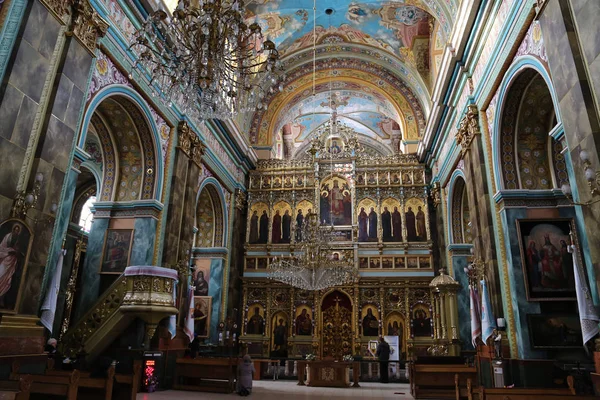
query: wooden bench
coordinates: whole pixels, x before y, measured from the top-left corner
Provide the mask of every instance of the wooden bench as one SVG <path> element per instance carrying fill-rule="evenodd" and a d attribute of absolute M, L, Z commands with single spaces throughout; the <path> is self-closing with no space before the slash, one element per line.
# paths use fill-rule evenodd
<path fill-rule="evenodd" d="M 477 374 L 476 367 L 462 364 L 454 364 L 442 365 L 413 363 L 409 365 L 410 375 L 410 386 L 412 396 L 416 399 L 454 399 L 459 398 L 457 392 L 457 386 L 466 390 L 469 378 L 473 382 L 477 382 Z"/>
<path fill-rule="evenodd" d="M 574 379 L 570 375 L 567 379 L 568 388 L 483 388 L 485 387 L 474 388 L 469 380 L 467 384 L 467 392 L 465 393 L 461 390 L 461 398 L 466 398 L 470 400 L 543 400 L 562 399 L 575 397 L 578 399 L 592 399 L 597 397 L 589 396 L 578 396 L 574 388 Z"/>
<path fill-rule="evenodd" d="M 31 379 L 28 375 L 23 375 L 18 381 L 14 380 L 4 381 L 0 381 L 0 400 L 29 400 L 30 395 Z"/>
<path fill-rule="evenodd" d="M 225 393 L 231 393 L 234 391 L 238 360 L 237 358 L 198 358 L 194 359 L 176 359 L 175 375 L 173 388 L 177 390 L 184 390 Z"/>
<path fill-rule="evenodd" d="M 38 375 L 32 375 L 15 373 L 11 373 L 10 380 L 18 381 L 22 378 L 27 377 L 31 379 L 30 394 L 41 394 L 48 395 L 63 396 L 68 400 L 76 400 L 78 392 L 80 375 L 79 370 L 75 370 L 64 376 Z"/>
<path fill-rule="evenodd" d="M 113 387 L 115 375 L 115 367 L 111 365 L 108 369 L 106 378 L 95 377 L 91 377 L 89 372 L 80 372 L 79 388 L 93 389 L 97 389 L 104 392 L 104 396 L 101 396 L 106 400 L 112 400 Z M 50 370 L 46 370 L 46 376 L 51 376 L 62 377 L 69 376 L 71 372 L 70 371 Z"/>
<path fill-rule="evenodd" d="M 115 373 L 115 381 L 117 385 L 118 398 L 121 399 L 136 400 L 137 394 L 139 390 L 141 382 L 142 366 L 142 360 L 135 360 L 133 366 L 133 373 L 129 374 Z M 127 388 L 127 391 L 122 389 Z"/>

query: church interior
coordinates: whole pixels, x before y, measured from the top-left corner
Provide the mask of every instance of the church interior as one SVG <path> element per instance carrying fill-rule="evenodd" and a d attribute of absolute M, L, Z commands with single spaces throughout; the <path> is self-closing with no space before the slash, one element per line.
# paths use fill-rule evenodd
<path fill-rule="evenodd" d="M 297 398 L 532 399 L 596 398 L 600 391 L 600 130 L 600 0 L 0 0 L 0 277 L 0 399 L 222 398 L 233 393 Z"/>

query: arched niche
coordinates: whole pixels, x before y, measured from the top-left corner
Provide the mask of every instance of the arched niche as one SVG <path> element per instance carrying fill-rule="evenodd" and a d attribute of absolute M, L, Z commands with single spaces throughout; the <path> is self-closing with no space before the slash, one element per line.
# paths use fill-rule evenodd
<path fill-rule="evenodd" d="M 215 247 L 224 247 L 224 222 L 223 205 L 218 190 L 214 184 L 210 183 L 204 186 L 199 192 L 196 209 L 196 226 L 198 229 L 196 236 L 195 247 L 202 247 L 206 248 Z"/>
<path fill-rule="evenodd" d="M 470 217 L 470 211 L 468 202 L 466 182 L 462 176 L 458 176 L 455 180 L 452 190 L 451 206 L 450 211 L 451 231 L 452 235 L 451 237 L 452 243 L 458 244 L 463 243 L 471 244 L 473 240 Z"/>
<path fill-rule="evenodd" d="M 505 100 L 501 112 L 501 118 L 499 128 L 499 152 L 501 166 L 502 188 L 509 190 L 523 189 L 530 190 L 548 190 L 559 187 L 568 180 L 564 157 L 561 153 L 562 145 L 549 135 L 558 122 L 551 92 L 545 79 L 535 68 L 523 68 L 513 78 L 504 96 Z"/>

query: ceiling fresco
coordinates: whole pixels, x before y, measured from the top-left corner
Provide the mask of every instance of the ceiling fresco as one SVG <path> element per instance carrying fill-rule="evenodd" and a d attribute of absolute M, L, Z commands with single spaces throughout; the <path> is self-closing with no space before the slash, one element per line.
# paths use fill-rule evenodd
<path fill-rule="evenodd" d="M 317 27 L 317 43 L 351 42 L 366 44 L 384 49 L 397 56 L 402 56 L 402 48 L 412 48 L 415 37 L 430 35 L 430 21 L 435 19 L 442 26 L 441 33 L 445 38 L 449 37 L 452 22 L 450 17 L 456 9 L 456 0 L 410 0 L 387 2 L 378 0 L 359 2 L 344 0 L 327 1 L 327 5 L 317 4 L 316 13 L 313 13 L 313 0 L 257 0 L 248 4 L 246 17 L 250 20 L 258 22 L 284 55 L 288 55 L 300 49 L 313 46 L 313 22 Z M 326 8 L 332 8 L 335 12 L 331 16 L 325 13 Z"/>

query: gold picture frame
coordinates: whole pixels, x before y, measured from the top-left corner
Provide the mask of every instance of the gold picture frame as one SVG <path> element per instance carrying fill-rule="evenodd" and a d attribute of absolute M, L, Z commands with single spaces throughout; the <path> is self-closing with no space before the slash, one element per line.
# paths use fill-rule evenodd
<path fill-rule="evenodd" d="M 122 274 L 129 265 L 134 235 L 134 229 L 107 229 L 104 240 L 102 256 L 99 274 L 118 275 Z"/>

